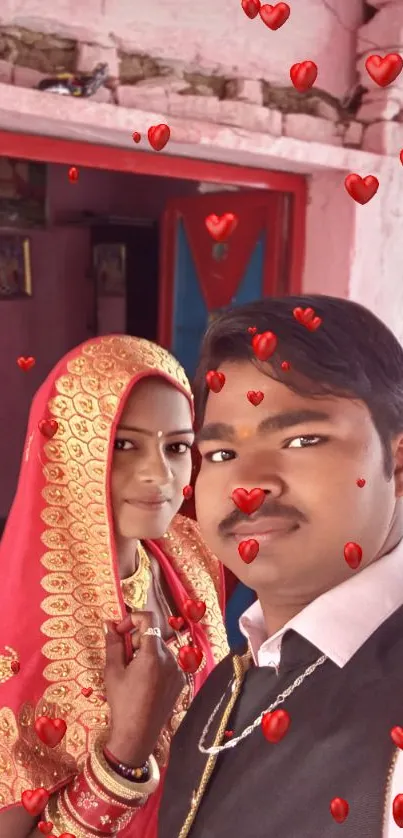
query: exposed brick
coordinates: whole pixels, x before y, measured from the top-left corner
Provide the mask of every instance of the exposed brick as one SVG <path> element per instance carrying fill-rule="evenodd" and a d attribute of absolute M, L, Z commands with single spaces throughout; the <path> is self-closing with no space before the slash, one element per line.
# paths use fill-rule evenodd
<path fill-rule="evenodd" d="M 77 55 L 77 71 L 87 73 L 92 71 L 98 63 L 107 63 L 109 67 L 109 76 L 117 78 L 119 74 L 119 63 L 117 50 L 114 48 L 106 48 L 92 44 L 82 43 L 78 44 Z"/>
<path fill-rule="evenodd" d="M 13 77 L 13 66 L 11 62 L 0 60 L 0 83 L 8 84 L 12 83 Z"/>
<path fill-rule="evenodd" d="M 211 96 L 207 97 L 194 96 L 190 95 L 182 96 L 178 94 L 169 93 L 167 97 L 167 105 L 170 115 L 186 118 L 190 120 L 206 120 L 215 122 L 219 121 L 220 115 L 219 105 L 221 104 L 217 98 Z"/>
<path fill-rule="evenodd" d="M 238 126 L 247 130 L 267 133 L 273 136 L 281 136 L 282 130 L 282 115 L 278 111 L 239 102 L 223 101 L 219 103 L 219 121 L 224 124 Z"/>
<path fill-rule="evenodd" d="M 327 120 L 305 114 L 286 114 L 284 117 L 284 132 L 285 136 L 292 137 L 306 141 L 338 145 L 342 145 L 342 137 L 334 124 Z"/>
<path fill-rule="evenodd" d="M 347 127 L 344 134 L 344 145 L 348 147 L 360 147 L 362 142 L 363 135 L 364 129 L 362 124 L 353 120 Z"/>
<path fill-rule="evenodd" d="M 364 129 L 364 133 L 362 147 L 363 150 L 380 154 L 393 155 L 398 155 L 403 146 L 403 124 L 395 122 L 379 121 L 368 126 Z"/>
<path fill-rule="evenodd" d="M 357 119 L 365 123 L 371 123 L 377 121 L 394 119 L 400 112 L 402 105 L 397 94 L 395 97 L 388 91 L 384 90 L 377 94 L 377 92 L 371 93 L 364 97 L 363 102 L 356 115 Z"/>
<path fill-rule="evenodd" d="M 263 106 L 263 83 L 257 80 L 243 79 L 232 79 L 227 82 L 225 86 L 225 98 L 230 100 L 233 99 L 260 106 Z"/>
<path fill-rule="evenodd" d="M 14 70 L 14 84 L 17 86 L 27 88 L 36 88 L 38 84 L 42 79 L 46 78 L 45 74 L 31 68 L 23 67 L 16 66 Z"/>

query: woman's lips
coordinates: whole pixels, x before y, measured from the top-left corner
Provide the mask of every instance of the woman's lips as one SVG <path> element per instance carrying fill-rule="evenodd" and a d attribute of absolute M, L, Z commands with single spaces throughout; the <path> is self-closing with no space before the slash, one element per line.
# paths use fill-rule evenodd
<path fill-rule="evenodd" d="M 145 510 L 152 511 L 158 511 L 167 503 L 167 499 L 163 499 L 156 501 L 132 500 L 127 501 L 128 504 L 135 507 Z"/>

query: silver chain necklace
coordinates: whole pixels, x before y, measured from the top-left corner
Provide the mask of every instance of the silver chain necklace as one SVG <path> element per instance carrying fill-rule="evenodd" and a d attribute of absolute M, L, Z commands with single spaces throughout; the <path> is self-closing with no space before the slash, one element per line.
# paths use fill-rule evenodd
<path fill-rule="evenodd" d="M 315 671 L 317 667 L 324 664 L 327 659 L 327 655 L 321 655 L 314 664 L 309 665 L 303 674 L 297 677 L 293 683 L 282 693 L 279 694 L 273 703 L 256 718 L 254 722 L 250 725 L 237 737 L 220 746 L 204 747 L 204 743 L 210 727 L 224 700 L 228 688 L 232 683 L 232 692 L 235 688 L 235 682 L 232 678 L 219 702 L 214 709 L 205 726 L 202 733 L 198 744 L 198 748 L 201 753 L 208 755 L 216 755 L 228 749 L 236 747 L 239 742 L 248 736 L 260 725 L 265 714 L 273 711 L 278 705 L 283 703 L 293 692 L 298 687 L 302 684 L 305 679 Z"/>

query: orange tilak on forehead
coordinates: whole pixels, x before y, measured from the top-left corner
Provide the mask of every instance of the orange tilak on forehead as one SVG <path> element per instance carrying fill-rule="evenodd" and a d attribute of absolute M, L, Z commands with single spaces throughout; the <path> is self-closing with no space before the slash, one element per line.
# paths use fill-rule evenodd
<path fill-rule="evenodd" d="M 242 426 L 238 428 L 236 432 L 236 436 L 242 441 L 243 441 L 249 438 L 254 434 L 255 430 L 254 428 L 247 426 Z"/>

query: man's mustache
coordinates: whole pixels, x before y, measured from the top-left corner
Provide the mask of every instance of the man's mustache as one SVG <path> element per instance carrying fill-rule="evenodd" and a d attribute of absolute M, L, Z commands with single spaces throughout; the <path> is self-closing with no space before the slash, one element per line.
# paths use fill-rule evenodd
<path fill-rule="evenodd" d="M 251 515 L 244 514 L 240 509 L 236 508 L 219 524 L 218 530 L 221 535 L 226 535 L 233 531 L 238 524 L 248 521 L 257 521 L 267 518 L 277 518 L 288 519 L 294 523 L 301 523 L 306 522 L 305 516 L 294 507 L 284 506 L 279 504 L 268 495 L 267 498 L 259 509 Z"/>

